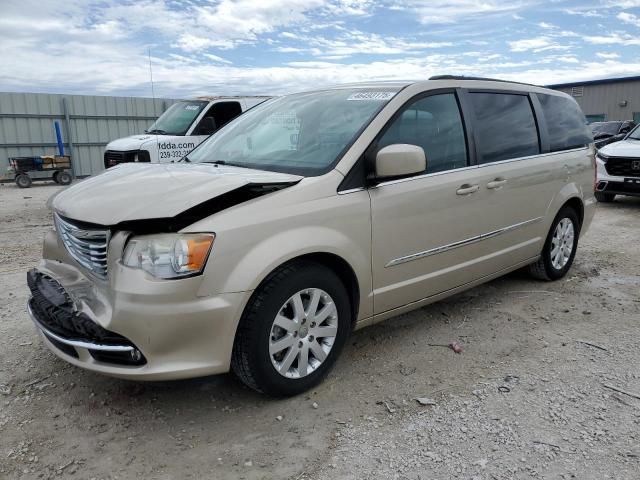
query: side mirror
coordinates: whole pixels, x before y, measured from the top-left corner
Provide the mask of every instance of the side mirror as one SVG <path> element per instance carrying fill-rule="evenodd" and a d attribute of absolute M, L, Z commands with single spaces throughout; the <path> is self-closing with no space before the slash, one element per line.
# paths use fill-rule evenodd
<path fill-rule="evenodd" d="M 427 163 L 425 153 L 422 147 L 406 144 L 393 144 L 383 148 L 377 153 L 375 161 L 375 174 L 376 178 L 380 178 L 397 177 L 421 173 L 425 171 Z"/>
<path fill-rule="evenodd" d="M 619 134 L 627 134 L 630 130 L 631 128 L 628 126 L 624 126 L 626 127 L 621 128 L 619 132 Z"/>
<path fill-rule="evenodd" d="M 201 121 L 196 131 L 196 135 L 209 135 L 213 134 L 216 130 L 216 123 L 214 117 L 204 117 Z"/>

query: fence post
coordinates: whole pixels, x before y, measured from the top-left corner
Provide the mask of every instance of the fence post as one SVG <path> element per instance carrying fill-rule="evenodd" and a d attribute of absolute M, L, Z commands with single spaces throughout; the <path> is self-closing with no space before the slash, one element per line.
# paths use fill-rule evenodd
<path fill-rule="evenodd" d="M 70 119 L 67 101 L 67 97 L 62 97 L 62 103 L 63 111 L 65 122 L 65 126 L 67 134 L 67 140 L 69 149 L 69 153 L 71 160 L 71 168 L 72 178 L 76 178 L 75 156 L 74 151 L 72 136 Z"/>

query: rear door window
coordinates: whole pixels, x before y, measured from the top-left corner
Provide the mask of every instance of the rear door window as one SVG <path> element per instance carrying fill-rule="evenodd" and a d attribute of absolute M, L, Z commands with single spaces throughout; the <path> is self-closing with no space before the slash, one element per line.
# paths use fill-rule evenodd
<path fill-rule="evenodd" d="M 475 114 L 476 141 L 478 148 L 478 159 L 481 164 L 535 155 L 541 153 L 537 128 L 531 104 L 527 95 L 496 93 L 470 93 L 471 104 Z"/>
<path fill-rule="evenodd" d="M 378 141 L 378 149 L 394 144 L 409 144 L 423 147 L 427 160 L 427 168 L 426 173 L 440 172 L 460 168 L 467 166 L 467 152 L 465 134 L 458 103 L 455 94 L 451 93 L 433 95 L 419 99 L 407 106 L 393 122 Z"/>
<path fill-rule="evenodd" d="M 546 121 L 550 144 L 550 150 L 554 152 L 582 147 L 593 142 L 593 136 L 587 124 L 587 120 L 576 102 L 570 98 L 562 96 L 542 94 L 537 94 L 541 105 L 545 121 Z"/>

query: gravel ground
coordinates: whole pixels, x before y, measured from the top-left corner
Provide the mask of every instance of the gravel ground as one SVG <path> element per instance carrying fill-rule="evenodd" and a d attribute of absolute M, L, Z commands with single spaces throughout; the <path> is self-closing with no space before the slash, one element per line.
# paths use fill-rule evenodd
<path fill-rule="evenodd" d="M 42 236 L 52 222 L 44 201 L 60 187 L 45 184 L 22 191 L 11 185 L 0 185 L 0 350 L 0 478 L 157 479 L 354 479 L 508 479 L 519 478 L 634 479 L 640 478 L 640 400 L 628 394 L 640 395 L 640 308 L 639 199 L 625 198 L 599 208 L 592 228 L 582 240 L 574 268 L 564 280 L 554 283 L 539 283 L 518 272 L 443 301 L 355 333 L 332 374 L 313 392 L 287 400 L 272 400 L 251 392 L 229 375 L 177 382 L 137 383 L 113 379 L 77 369 L 59 360 L 43 346 L 26 314 L 25 271 L 39 261 Z M 441 346 L 455 340 L 464 346 L 461 355 Z"/>

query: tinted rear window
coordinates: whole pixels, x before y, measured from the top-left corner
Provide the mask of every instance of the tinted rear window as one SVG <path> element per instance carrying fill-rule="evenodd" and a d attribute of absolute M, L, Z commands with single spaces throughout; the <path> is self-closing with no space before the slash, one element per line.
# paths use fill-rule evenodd
<path fill-rule="evenodd" d="M 471 103 L 475 113 L 479 156 L 479 164 L 535 155 L 540 153 L 539 141 L 536 124 L 529 98 L 525 95 L 494 93 L 470 93 Z"/>
<path fill-rule="evenodd" d="M 587 124 L 586 118 L 575 101 L 567 97 L 542 94 L 537 94 L 541 104 L 548 131 L 551 151 L 559 151 L 582 147 L 593 142 L 593 136 Z"/>

